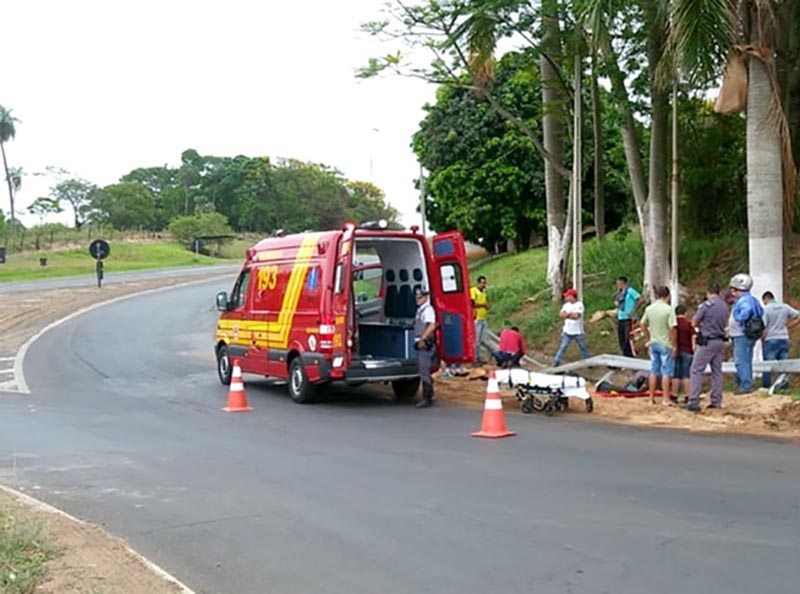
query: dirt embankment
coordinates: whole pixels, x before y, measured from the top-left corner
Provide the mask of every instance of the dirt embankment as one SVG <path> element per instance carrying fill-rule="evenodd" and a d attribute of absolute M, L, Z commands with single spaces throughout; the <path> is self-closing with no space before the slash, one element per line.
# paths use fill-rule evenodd
<path fill-rule="evenodd" d="M 649 398 L 614 398 L 594 397 L 594 411 L 588 415 L 578 401 L 565 413 L 576 419 L 601 420 L 630 425 L 668 428 L 702 432 L 760 435 L 790 439 L 800 439 L 800 401 L 781 395 L 769 396 L 764 393 L 757 392 L 747 395 L 725 394 L 721 410 L 703 410 L 699 413 L 692 413 L 677 407 L 668 407 L 659 403 L 651 404 Z M 435 385 L 437 400 L 461 405 L 479 407 L 483 405 L 486 392 L 486 370 L 474 370 L 469 376 L 447 378 L 441 373 L 437 374 Z M 519 407 L 513 390 L 500 389 L 506 412 L 519 412 Z"/>

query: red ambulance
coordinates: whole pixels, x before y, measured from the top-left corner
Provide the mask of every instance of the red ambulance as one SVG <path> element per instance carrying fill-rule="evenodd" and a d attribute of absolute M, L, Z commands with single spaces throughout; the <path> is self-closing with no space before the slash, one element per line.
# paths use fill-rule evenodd
<path fill-rule="evenodd" d="M 416 311 L 414 291 L 417 287 L 428 288 L 438 318 L 437 347 L 441 360 L 449 364 L 474 361 L 475 335 L 464 242 L 459 230 L 434 236 L 431 247 L 415 227 L 408 231 L 389 230 L 373 225 L 366 229 L 349 223 L 341 230 L 304 233 L 265 239 L 247 251 L 245 262 L 230 294 L 221 291 L 215 301 L 221 313 L 216 331 L 215 346 L 218 374 L 223 384 L 230 384 L 233 359 L 238 361 L 243 372 L 287 380 L 289 393 L 296 402 L 311 402 L 321 386 L 336 381 L 355 385 L 370 382 L 390 383 L 397 398 L 412 398 L 420 383 L 414 347 L 413 325 Z"/>

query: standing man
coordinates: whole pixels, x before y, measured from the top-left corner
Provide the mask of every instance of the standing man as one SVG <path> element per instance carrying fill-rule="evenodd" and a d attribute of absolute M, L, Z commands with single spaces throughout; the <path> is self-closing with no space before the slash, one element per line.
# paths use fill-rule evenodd
<path fill-rule="evenodd" d="M 655 289 L 657 300 L 647 307 L 641 320 L 641 325 L 651 354 L 651 370 L 649 378 L 649 387 L 651 403 L 655 403 L 655 393 L 658 376 L 661 376 L 662 396 L 662 404 L 670 406 L 670 390 L 675 356 L 678 354 L 677 329 L 677 322 L 675 313 L 669 302 L 670 296 L 670 289 L 664 285 Z"/>
<path fill-rule="evenodd" d="M 620 276 L 617 280 L 617 292 L 615 296 L 615 300 L 617 309 L 618 333 L 618 339 L 620 348 L 624 356 L 633 357 L 633 353 L 630 343 L 630 336 L 632 328 L 632 323 L 636 315 L 636 311 L 644 302 L 644 297 L 629 285 L 628 278 L 624 276 Z"/>
<path fill-rule="evenodd" d="M 429 302 L 428 290 L 424 288 L 417 288 L 415 294 L 417 309 L 414 327 L 415 346 L 420 377 L 422 384 L 423 391 L 421 400 L 416 404 L 416 408 L 424 408 L 433 405 L 434 395 L 431 371 L 436 351 L 435 338 L 434 334 L 436 327 L 436 315 L 432 306 Z"/>
<path fill-rule="evenodd" d="M 722 365 L 726 340 L 725 331 L 728 315 L 728 307 L 726 303 L 720 296 L 720 289 L 717 283 L 711 283 L 707 289 L 706 300 L 699 307 L 693 319 L 693 324 L 698 332 L 696 339 L 696 348 L 690 371 L 690 392 L 685 409 L 694 412 L 700 412 L 699 401 L 703 385 L 703 377 L 706 366 L 710 365 L 711 371 L 711 394 L 709 408 L 719 409 L 722 405 L 723 389 L 723 380 Z"/>
<path fill-rule="evenodd" d="M 472 287 L 470 291 L 472 304 L 475 314 L 476 353 L 475 358 L 476 364 L 482 364 L 480 356 L 480 349 L 487 327 L 487 312 L 489 305 L 486 293 L 487 285 L 487 279 L 484 275 L 478 277 L 476 285 Z"/>
<path fill-rule="evenodd" d="M 753 350 L 756 342 L 761 336 L 764 329 L 763 320 L 764 310 L 760 303 L 749 292 L 753 282 L 749 274 L 740 273 L 732 277 L 730 281 L 730 289 L 735 301 L 731 315 L 730 334 L 733 341 L 735 368 L 736 368 L 738 388 L 735 394 L 746 394 L 753 392 L 753 374 L 752 370 Z"/>
<path fill-rule="evenodd" d="M 564 320 L 560 346 L 555 356 L 554 363 L 555 368 L 561 365 L 562 359 L 570 343 L 574 340 L 578 346 L 583 359 L 589 358 L 589 353 L 586 344 L 583 324 L 584 306 L 582 302 L 578 300 L 578 295 L 575 289 L 571 288 L 563 293 L 565 301 L 558 316 Z"/>
<path fill-rule="evenodd" d="M 787 304 L 776 302 L 772 292 L 766 291 L 762 296 L 762 301 L 764 305 L 764 318 L 765 328 L 762 340 L 764 361 L 777 360 L 784 360 L 788 358 L 790 348 L 789 337 L 789 328 L 797 325 L 800 321 L 800 312 Z M 762 386 L 768 389 L 771 385 L 771 372 L 764 372 L 762 376 Z"/>

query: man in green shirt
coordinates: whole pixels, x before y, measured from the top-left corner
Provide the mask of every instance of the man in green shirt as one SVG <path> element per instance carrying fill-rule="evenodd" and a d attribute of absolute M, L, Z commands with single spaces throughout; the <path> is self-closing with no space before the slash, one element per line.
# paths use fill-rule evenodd
<path fill-rule="evenodd" d="M 675 313 L 669 302 L 670 298 L 670 292 L 668 287 L 664 286 L 656 288 L 655 292 L 657 300 L 646 308 L 641 324 L 651 354 L 651 371 L 649 377 L 649 387 L 651 403 L 655 403 L 655 394 L 657 378 L 661 376 L 662 394 L 662 404 L 671 405 L 670 396 L 670 388 L 674 365 L 674 359 L 678 352 L 677 331 L 677 321 Z"/>

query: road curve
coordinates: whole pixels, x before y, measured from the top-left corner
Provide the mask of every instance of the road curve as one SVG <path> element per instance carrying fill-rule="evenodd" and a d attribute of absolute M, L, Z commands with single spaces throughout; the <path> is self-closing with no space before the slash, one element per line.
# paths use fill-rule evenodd
<path fill-rule="evenodd" d="M 211 350 L 214 323 L 213 294 L 227 284 L 207 283 L 140 297 L 95 310 L 50 331 L 30 347 L 24 366 L 32 396 L 0 400 L 0 479 L 75 515 L 104 525 L 200 593 L 460 593 L 466 592 L 655 594 L 681 592 L 786 593 L 800 580 L 800 459 L 796 446 L 759 439 L 695 435 L 584 423 L 568 419 L 513 415 L 509 420 L 519 436 L 495 442 L 469 438 L 479 422 L 479 412 L 443 406 L 424 411 L 363 396 L 369 389 L 339 390 L 329 402 L 311 406 L 294 405 L 283 389 L 256 378 L 246 384 L 253 413 L 230 415 L 221 412 L 226 393 L 216 380 Z"/>

